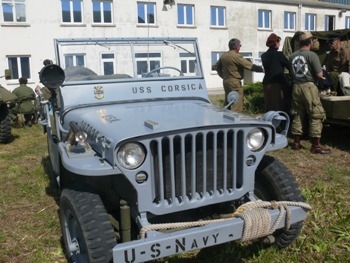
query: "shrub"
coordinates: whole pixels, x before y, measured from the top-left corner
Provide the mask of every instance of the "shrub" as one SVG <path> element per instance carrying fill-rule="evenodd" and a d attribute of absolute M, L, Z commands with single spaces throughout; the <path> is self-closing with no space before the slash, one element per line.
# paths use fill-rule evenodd
<path fill-rule="evenodd" d="M 244 98 L 244 111 L 247 113 L 255 114 L 264 112 L 264 102 L 263 87 L 262 82 L 257 82 L 253 83 L 250 83 L 246 85 L 243 86 Z"/>

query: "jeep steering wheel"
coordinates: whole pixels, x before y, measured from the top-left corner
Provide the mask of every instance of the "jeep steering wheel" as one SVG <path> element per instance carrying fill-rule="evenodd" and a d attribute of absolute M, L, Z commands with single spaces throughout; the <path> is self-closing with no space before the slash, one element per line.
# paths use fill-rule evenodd
<path fill-rule="evenodd" d="M 157 72 L 159 77 L 160 77 L 160 70 L 167 69 L 172 69 L 177 71 L 181 74 L 178 76 L 182 76 L 184 75 L 182 71 L 179 69 L 175 67 L 167 66 L 162 67 L 156 68 L 148 72 L 143 76 L 145 77 L 149 77 L 152 73 Z"/>

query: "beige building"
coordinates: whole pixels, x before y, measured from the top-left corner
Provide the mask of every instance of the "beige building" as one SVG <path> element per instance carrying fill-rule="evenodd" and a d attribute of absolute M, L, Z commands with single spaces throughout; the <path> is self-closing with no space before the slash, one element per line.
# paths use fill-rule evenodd
<path fill-rule="evenodd" d="M 227 43 L 232 38 L 239 38 L 242 42 L 241 52 L 245 56 L 250 58 L 254 63 L 259 64 L 261 54 L 267 49 L 265 45 L 266 38 L 273 32 L 282 37 L 291 36 L 298 30 L 322 30 L 350 28 L 350 0 L 312 0 L 298 1 L 273 0 L 259 1 L 245 0 L 241 1 L 233 0 L 139 0 L 1 0 L 0 34 L 1 38 L 0 61 L 0 75 L 5 68 L 10 68 L 12 73 L 12 80 L 0 79 L 0 84 L 10 90 L 18 86 L 18 78 L 26 75 L 29 79 L 29 85 L 34 88 L 39 82 L 38 73 L 43 65 L 43 61 L 48 58 L 54 60 L 55 52 L 53 45 L 53 38 L 104 37 L 197 37 L 200 45 L 200 50 L 207 83 L 210 89 L 221 89 L 223 83 L 212 67 L 221 54 L 227 50 Z M 261 81 L 263 74 L 246 74 L 251 81 Z M 71 54 L 70 59 L 73 64 L 79 60 L 79 54 Z M 102 58 L 98 63 L 109 61 L 113 64 L 113 58 Z"/>

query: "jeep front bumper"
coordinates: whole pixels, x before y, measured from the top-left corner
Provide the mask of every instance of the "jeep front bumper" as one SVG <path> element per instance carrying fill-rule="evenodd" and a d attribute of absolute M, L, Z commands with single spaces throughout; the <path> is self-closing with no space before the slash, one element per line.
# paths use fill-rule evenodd
<path fill-rule="evenodd" d="M 128 263 L 133 262 L 141 262 L 153 260 L 171 255 L 199 249 L 228 242 L 242 239 L 243 231 L 245 222 L 240 218 L 236 217 L 225 221 L 212 223 L 204 226 L 190 228 L 170 233 L 163 233 L 156 231 L 149 231 L 146 238 L 145 238 L 116 245 L 113 249 L 113 263 L 119 263 L 123 262 Z M 289 206 L 290 216 L 290 224 L 297 223 L 306 220 L 307 212 L 304 208 Z M 270 227 L 273 226 L 280 213 L 278 209 L 269 210 L 271 221 Z M 284 214 L 278 225 L 277 229 L 285 228 L 286 215 Z"/>

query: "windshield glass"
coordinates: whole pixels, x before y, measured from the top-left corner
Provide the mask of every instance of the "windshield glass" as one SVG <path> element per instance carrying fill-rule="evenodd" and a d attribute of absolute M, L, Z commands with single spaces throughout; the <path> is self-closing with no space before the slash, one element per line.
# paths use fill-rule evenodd
<path fill-rule="evenodd" d="M 66 78 L 64 82 L 84 81 L 97 82 L 125 81 L 126 79 L 153 78 L 197 78 L 202 76 L 198 55 L 197 45 L 195 39 L 82 39 L 77 40 L 71 39 L 58 39 L 56 42 L 57 63 L 64 69 Z"/>

